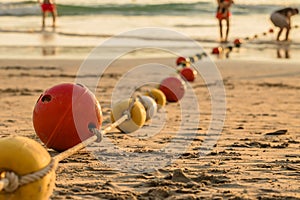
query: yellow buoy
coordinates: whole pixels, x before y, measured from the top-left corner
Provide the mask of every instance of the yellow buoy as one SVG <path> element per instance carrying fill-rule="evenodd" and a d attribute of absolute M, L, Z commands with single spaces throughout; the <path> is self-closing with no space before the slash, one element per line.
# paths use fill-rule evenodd
<path fill-rule="evenodd" d="M 15 137 L 0 138 L 0 173 L 2 177 L 6 172 L 13 172 L 20 177 L 28 174 L 36 172 L 46 167 L 51 162 L 51 158 L 48 152 L 37 142 L 31 139 L 23 137 L 19 136 Z M 40 179 L 31 183 L 21 186 L 13 192 L 0 191 L 0 200 L 21 200 L 28 200 L 49 199 L 50 195 L 51 195 L 54 188 L 55 180 L 55 170 L 52 170 L 46 175 Z"/>
<path fill-rule="evenodd" d="M 130 133 L 135 131 L 142 127 L 144 125 L 146 118 L 146 112 L 144 106 L 139 102 L 135 102 L 130 112 L 130 119 L 127 120 L 120 125 L 118 127 L 119 130 L 126 133 Z M 128 109 L 132 100 L 127 99 L 127 100 L 120 101 L 113 105 L 112 109 L 111 118 L 112 122 L 121 118 Z"/>
<path fill-rule="evenodd" d="M 148 92 L 147 91 L 146 95 L 152 97 L 154 99 L 158 106 L 160 108 L 164 107 L 166 104 L 166 97 L 164 93 L 161 90 L 154 88 L 152 89 Z"/>

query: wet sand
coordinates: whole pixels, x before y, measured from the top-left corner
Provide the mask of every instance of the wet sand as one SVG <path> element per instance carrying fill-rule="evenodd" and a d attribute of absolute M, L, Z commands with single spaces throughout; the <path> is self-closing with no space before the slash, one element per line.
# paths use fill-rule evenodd
<path fill-rule="evenodd" d="M 201 113 L 193 113 L 196 115 L 200 114 L 200 123 L 190 125 L 186 132 L 196 134 L 190 146 L 172 163 L 166 166 L 159 167 L 150 172 L 130 173 L 114 169 L 101 162 L 88 150 L 83 150 L 60 163 L 56 171 L 56 187 L 51 198 L 56 199 L 269 199 L 300 199 L 299 184 L 300 176 L 300 152 L 299 148 L 300 140 L 299 124 L 300 120 L 300 85 L 299 81 L 300 71 L 298 63 L 283 61 L 270 62 L 266 61 L 249 61 L 217 60 L 216 64 L 222 75 L 226 91 L 226 117 L 224 127 L 214 148 L 207 156 L 200 156 L 199 150 L 206 136 L 211 118 L 211 106 L 210 97 L 206 85 L 199 75 L 191 85 L 197 97 Z M 1 137 L 12 135 L 20 135 L 35 139 L 41 143 L 39 139 L 35 134 L 32 123 L 32 112 L 36 101 L 44 90 L 54 85 L 64 82 L 74 82 L 77 71 L 83 60 L 60 60 L 56 59 L 42 60 L 21 60 L 1 60 L 0 65 L 0 100 L 1 118 L 0 129 Z M 167 122 L 160 133 L 146 139 L 141 139 L 132 134 L 124 134 L 115 129 L 105 136 L 116 145 L 124 148 L 129 152 L 136 152 L 141 154 L 157 150 L 170 142 L 173 136 L 179 129 L 180 123 L 185 116 L 181 116 L 179 103 L 171 103 L 166 106 Z M 165 58 L 163 59 L 130 59 L 117 61 L 106 71 L 95 93 L 102 107 L 104 126 L 110 123 L 110 112 L 111 93 L 118 80 L 133 66 L 154 61 L 172 66 L 176 58 Z M 142 129 L 146 132 L 152 125 L 147 125 Z M 49 149 L 50 154 L 54 157 L 57 153 Z M 105 152 L 104 148 L 99 150 Z"/>

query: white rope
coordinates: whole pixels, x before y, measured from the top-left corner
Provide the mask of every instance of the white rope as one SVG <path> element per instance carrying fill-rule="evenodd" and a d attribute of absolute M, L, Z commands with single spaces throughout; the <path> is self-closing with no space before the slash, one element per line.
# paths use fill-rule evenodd
<path fill-rule="evenodd" d="M 3 173 L 1 174 L 0 187 L 0 191 L 4 190 L 5 188 L 9 187 L 9 185 L 10 181 L 6 178 L 5 179 L 5 174 Z"/>

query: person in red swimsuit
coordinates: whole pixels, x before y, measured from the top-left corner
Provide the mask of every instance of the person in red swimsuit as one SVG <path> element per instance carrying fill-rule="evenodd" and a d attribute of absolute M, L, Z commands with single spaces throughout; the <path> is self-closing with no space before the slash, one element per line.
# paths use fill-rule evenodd
<path fill-rule="evenodd" d="M 50 12 L 52 14 L 53 24 L 52 26 L 55 27 L 56 25 L 56 21 L 57 13 L 56 6 L 54 0 L 43 0 L 42 4 L 41 1 L 42 0 L 38 0 L 39 4 L 40 3 L 42 11 L 42 26 L 44 29 L 45 25 L 45 21 L 47 14 L 47 12 Z"/>
<path fill-rule="evenodd" d="M 231 15 L 231 13 L 229 9 L 232 4 L 233 4 L 233 0 L 217 0 L 218 6 L 217 10 L 216 17 L 218 20 L 219 21 L 220 37 L 221 42 L 228 42 L 229 27 L 230 25 L 229 19 Z M 225 39 L 223 39 L 223 25 L 222 23 L 224 19 L 226 21 L 226 25 L 227 27 L 226 32 Z"/>

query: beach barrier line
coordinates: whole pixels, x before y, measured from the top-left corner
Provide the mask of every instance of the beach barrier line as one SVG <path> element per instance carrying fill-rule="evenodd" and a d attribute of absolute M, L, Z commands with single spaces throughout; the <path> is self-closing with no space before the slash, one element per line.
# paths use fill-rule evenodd
<path fill-rule="evenodd" d="M 199 53 L 194 56 L 187 57 L 183 57 L 181 56 L 177 58 L 176 63 L 177 67 L 189 67 L 191 63 L 195 63 L 196 61 L 201 60 L 204 58 L 202 57 L 206 57 L 208 56 L 206 52 L 201 52 L 203 53 Z"/>
<path fill-rule="evenodd" d="M 211 54 L 219 55 L 220 54 L 224 52 L 225 52 L 226 58 L 228 58 L 230 53 L 235 49 L 233 48 L 235 48 L 239 49 L 243 43 L 248 42 L 249 42 L 253 41 L 257 39 L 261 36 L 266 36 L 269 34 L 274 34 L 274 30 L 275 29 L 271 28 L 266 32 L 264 32 L 257 34 L 252 35 L 254 36 L 249 36 L 242 38 L 243 39 L 238 38 L 234 40 L 233 45 L 228 45 L 225 47 L 219 46 L 212 49 Z M 295 25 L 291 28 L 296 29 L 300 28 L 299 27 L 298 25 Z"/>
<path fill-rule="evenodd" d="M 146 104 L 146 103 L 142 96 L 136 93 L 130 98 L 129 105 L 125 109 L 118 107 L 118 109 L 123 109 L 122 111 L 118 110 L 117 112 L 121 112 L 122 114 L 120 118 L 112 123 L 102 130 L 92 127 L 88 129 L 94 134 L 94 135 L 72 147 L 62 152 L 51 158 L 49 164 L 45 167 L 35 172 L 23 175 L 19 175 L 11 170 L 2 171 L 0 175 L 0 192 L 3 191 L 8 194 L 13 193 L 19 188 L 23 186 L 34 182 L 44 178 L 45 176 L 54 171 L 55 171 L 60 161 L 65 159 L 76 153 L 94 142 L 101 142 L 104 135 L 113 129 L 119 126 L 128 120 L 136 118 L 141 117 L 139 113 L 133 110 L 135 105 L 139 100 L 142 103 Z M 163 98 L 166 98 L 164 94 L 159 94 L 152 90 L 148 91 L 149 97 L 154 101 L 158 100 L 157 105 L 164 106 L 166 102 L 163 102 Z M 138 106 L 137 109 L 141 109 Z"/>
<path fill-rule="evenodd" d="M 125 122 L 126 120 L 130 119 L 130 111 L 132 108 L 135 101 L 134 99 L 130 105 L 128 109 L 121 118 L 116 121 L 108 126 L 103 130 L 99 130 L 95 128 L 91 128 L 91 130 L 95 135 L 78 144 L 67 150 L 57 155 L 52 158 L 50 163 L 43 169 L 33 173 L 20 176 L 13 172 L 2 172 L 1 174 L 0 187 L 0 191 L 13 192 L 22 186 L 33 182 L 38 180 L 42 178 L 46 175 L 53 170 L 57 168 L 59 162 L 67 158 L 76 153 L 80 150 L 93 143 L 94 142 L 101 142 L 103 135 L 107 133 L 114 128 Z"/>
<path fill-rule="evenodd" d="M 22 175 L 17 174 L 13 169 L 6 169 L 0 172 L 0 195 L 9 195 L 17 191 L 21 187 L 28 184 L 34 184 L 34 182 L 44 179 L 47 175 L 54 174 L 59 162 L 71 156 L 94 142 L 101 142 L 104 135 L 114 128 L 117 128 L 123 132 L 130 133 L 142 127 L 146 120 L 146 114 L 147 110 L 145 104 L 147 103 L 143 96 L 139 95 L 136 91 L 135 95 L 128 99 L 128 104 L 120 104 L 112 107 L 112 123 L 102 130 L 95 127 L 88 127 L 88 130 L 94 134 L 87 139 L 71 147 L 66 149 L 55 156 L 49 158 L 49 163 L 43 168 L 33 172 Z M 147 92 L 145 95 L 154 101 L 156 110 L 159 109 L 156 105 L 165 106 L 166 102 L 177 102 L 184 96 L 185 85 L 184 81 L 194 81 L 195 74 L 193 70 L 188 76 L 183 75 L 182 73 L 180 77 L 171 76 L 162 80 L 159 87 Z M 207 53 L 203 52 L 184 60 L 190 63 L 203 58 L 203 57 L 207 57 Z M 43 102 L 43 106 L 47 106 L 47 102 L 50 102 L 52 98 L 51 95 L 41 95 L 36 105 L 37 105 L 39 101 Z M 135 119 L 141 119 L 142 123 L 138 125 L 136 122 L 137 127 L 132 127 Z M 128 122 L 127 127 L 122 128 L 122 123 Z M 77 84 L 78 90 L 81 90 L 83 86 Z M 175 98 L 173 93 L 171 92 L 176 91 Z M 192 68 L 186 67 L 182 69 L 190 69 Z M 54 118 L 60 117 L 54 114 Z M 186 77 L 190 77 L 193 79 L 190 80 Z M 64 86 L 69 88 L 69 85 L 68 85 Z M 101 127 L 101 121 L 99 121 Z M 23 144 L 21 141 L 19 144 Z M 76 85 L 75 83 L 72 88 Z"/>

